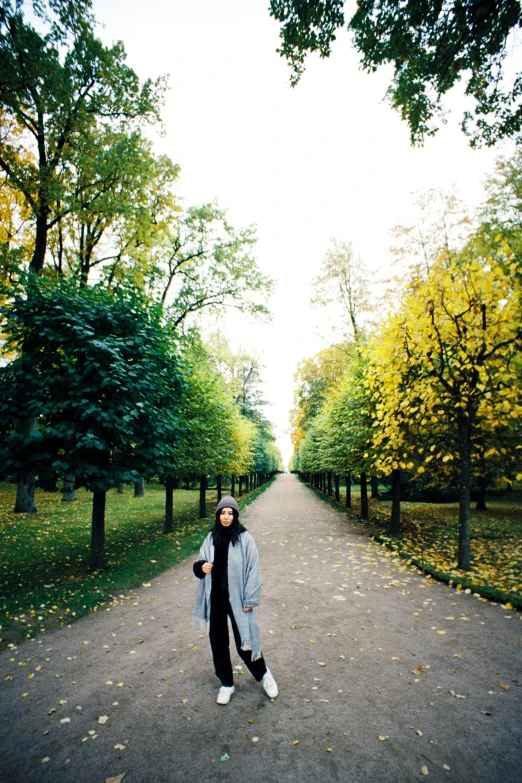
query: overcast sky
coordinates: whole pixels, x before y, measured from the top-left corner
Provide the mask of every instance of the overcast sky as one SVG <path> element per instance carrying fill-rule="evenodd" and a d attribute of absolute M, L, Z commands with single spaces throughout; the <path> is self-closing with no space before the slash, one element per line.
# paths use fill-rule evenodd
<path fill-rule="evenodd" d="M 217 199 L 234 226 L 258 225 L 257 257 L 261 268 L 277 280 L 277 290 L 270 304 L 275 317 L 269 326 L 258 327 L 240 318 L 223 325 L 239 345 L 262 353 L 268 416 L 274 423 L 285 461 L 291 456 L 287 416 L 292 403 L 293 375 L 298 361 L 323 347 L 324 320 L 320 312 L 309 309 L 310 281 L 320 268 L 322 257 L 332 237 L 353 242 L 368 267 L 384 276 L 391 263 L 389 229 L 412 218 L 415 193 L 435 187 L 454 189 L 470 207 L 482 201 L 484 176 L 493 169 L 495 158 L 509 149 L 471 150 L 457 125 L 465 104 L 462 91 L 455 91 L 447 105 L 455 109 L 446 126 L 422 148 L 410 148 L 408 128 L 383 99 L 391 72 L 385 69 L 370 75 L 361 72 L 347 32 L 340 31 L 329 61 L 310 57 L 306 72 L 297 88 L 289 87 L 289 68 L 276 52 L 280 27 L 268 13 L 268 0 L 125 0 L 94 0 L 97 17 L 106 26 L 99 33 L 106 43 L 123 39 L 130 64 L 142 78 L 170 74 L 170 88 L 163 113 L 166 135 L 156 142 L 158 152 L 165 152 L 183 169 L 177 190 L 187 206 Z"/>

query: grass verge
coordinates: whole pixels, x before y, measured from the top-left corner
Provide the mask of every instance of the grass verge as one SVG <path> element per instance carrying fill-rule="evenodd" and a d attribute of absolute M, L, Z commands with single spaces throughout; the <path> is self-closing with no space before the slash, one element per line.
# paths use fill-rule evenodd
<path fill-rule="evenodd" d="M 91 570 L 88 564 L 90 539 L 92 495 L 84 490 L 78 490 L 78 500 L 72 504 L 62 502 L 60 493 L 38 492 L 36 514 L 13 514 L 15 486 L 0 483 L 0 649 L 50 629 L 68 624 L 112 601 L 121 590 L 132 590 L 178 563 L 199 549 L 204 538 L 213 523 L 213 515 L 199 520 L 199 491 L 176 490 L 174 496 L 174 531 L 166 536 L 163 532 L 165 494 L 162 486 L 148 485 L 145 498 L 135 499 L 129 486 L 121 496 L 114 490 L 107 494 L 106 525 L 106 570 Z M 240 510 L 244 508 L 268 488 L 269 482 L 239 499 Z M 216 501 L 216 491 L 208 491 L 207 496 L 208 507 L 213 511 Z"/>

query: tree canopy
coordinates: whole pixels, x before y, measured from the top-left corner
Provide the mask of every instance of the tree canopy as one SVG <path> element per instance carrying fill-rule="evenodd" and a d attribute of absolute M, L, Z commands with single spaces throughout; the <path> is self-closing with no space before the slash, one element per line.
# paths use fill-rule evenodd
<path fill-rule="evenodd" d="M 393 76 L 386 96 L 408 124 L 412 144 L 422 143 L 425 137 L 433 135 L 444 118 L 444 97 L 460 80 L 466 83 L 465 93 L 474 100 L 474 108 L 463 113 L 462 126 L 472 146 L 480 144 L 492 145 L 502 138 L 519 137 L 522 125 L 522 74 L 510 74 L 505 62 L 511 45 L 517 45 L 509 34 L 518 31 L 522 20 L 522 9 L 519 0 L 496 0 L 490 3 L 479 0 L 360 0 L 347 25 L 364 70 L 372 72 L 382 65 L 393 65 Z M 328 58 L 337 33 L 345 25 L 344 0 L 270 0 L 271 15 L 281 23 L 282 45 L 278 51 L 288 61 L 292 70 L 291 81 L 294 86 L 303 75 L 307 53 L 316 52 Z"/>

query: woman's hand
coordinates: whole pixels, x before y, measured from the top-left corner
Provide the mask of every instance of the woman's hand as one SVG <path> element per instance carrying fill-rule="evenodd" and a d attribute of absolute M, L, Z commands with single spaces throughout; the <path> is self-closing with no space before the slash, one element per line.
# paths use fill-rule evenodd
<path fill-rule="evenodd" d="M 252 611 L 252 607 L 245 607 L 243 608 L 244 612 L 247 612 Z"/>
<path fill-rule="evenodd" d="M 206 574 L 207 574 L 211 573 L 213 566 L 213 564 L 208 562 L 205 562 L 201 567 L 203 572 Z"/>

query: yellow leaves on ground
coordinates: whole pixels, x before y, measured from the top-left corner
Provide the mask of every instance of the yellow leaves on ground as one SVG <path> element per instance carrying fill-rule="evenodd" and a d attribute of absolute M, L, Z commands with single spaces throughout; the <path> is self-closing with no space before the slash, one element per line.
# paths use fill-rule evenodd
<path fill-rule="evenodd" d="M 400 547 L 402 557 L 411 558 L 430 567 L 452 579 L 467 579 L 475 585 L 492 587 L 511 595 L 522 594 L 522 532 L 520 506 L 515 497 L 513 501 L 497 500 L 488 501 L 488 512 L 471 511 L 472 557 L 471 571 L 464 572 L 457 569 L 458 534 L 457 530 L 458 504 L 402 503 L 403 520 Z M 390 511 L 390 502 L 381 501 L 372 507 L 372 515 L 388 520 Z M 465 591 L 461 584 L 456 584 L 456 591 Z M 506 603 L 506 609 L 513 609 L 513 603 Z M 383 537 L 393 545 L 395 541 Z"/>

